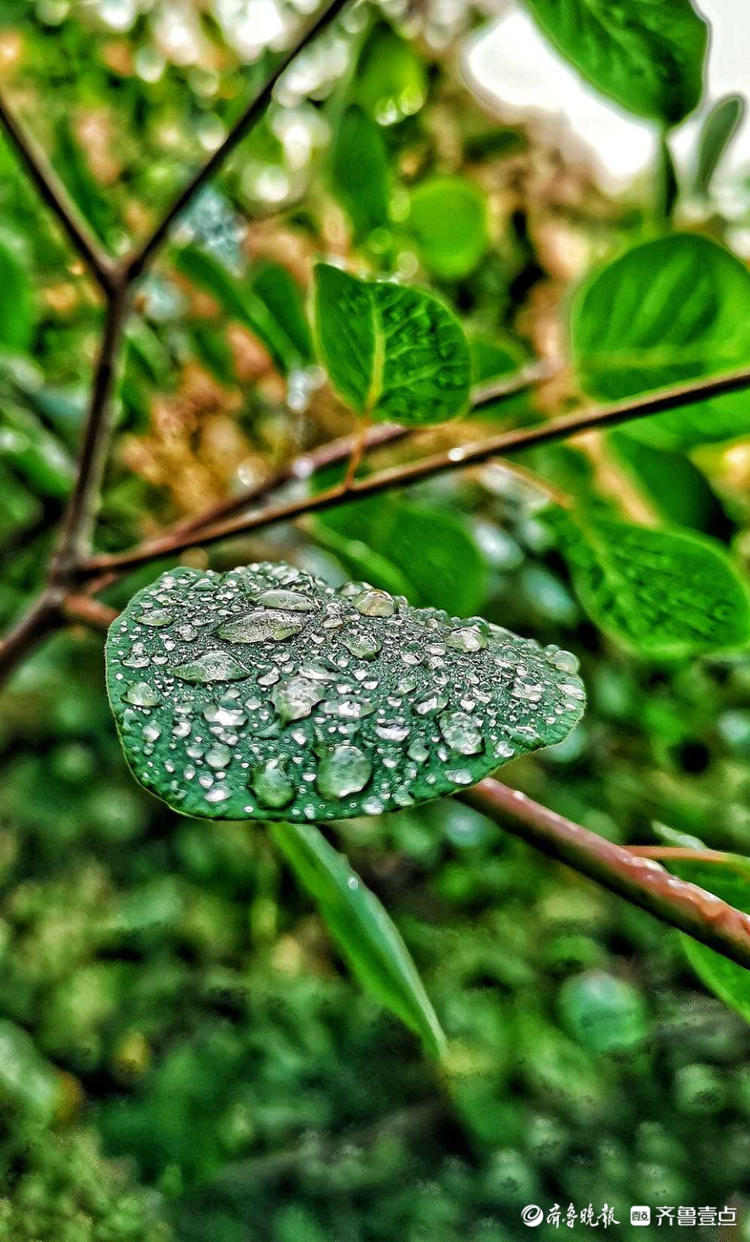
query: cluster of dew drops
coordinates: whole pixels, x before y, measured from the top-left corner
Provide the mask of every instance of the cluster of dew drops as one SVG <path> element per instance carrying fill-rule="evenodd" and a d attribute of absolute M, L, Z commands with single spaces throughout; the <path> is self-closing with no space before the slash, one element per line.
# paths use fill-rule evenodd
<path fill-rule="evenodd" d="M 543 648 L 475 617 L 463 622 L 435 609 L 414 609 L 405 600 L 360 582 L 336 589 L 288 565 L 263 563 L 221 574 L 182 569 L 166 574 L 137 595 L 111 628 L 107 646 L 109 691 L 126 752 L 137 778 L 183 812 L 206 817 L 323 820 L 392 810 L 469 785 L 518 753 L 561 740 L 582 714 L 584 693 L 574 656 L 556 647 Z"/>

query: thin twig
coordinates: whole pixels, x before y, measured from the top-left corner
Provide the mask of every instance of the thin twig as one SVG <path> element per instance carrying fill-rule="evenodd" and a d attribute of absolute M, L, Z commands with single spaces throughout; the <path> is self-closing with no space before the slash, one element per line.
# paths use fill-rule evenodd
<path fill-rule="evenodd" d="M 0 644 L 0 682 L 8 677 L 18 664 L 23 659 L 34 649 L 45 635 L 55 627 L 58 617 L 58 601 L 53 593 L 46 591 L 41 594 L 15 626 L 4 637 Z"/>
<path fill-rule="evenodd" d="M 67 583 L 80 556 L 87 551 L 95 518 L 96 501 L 99 495 L 113 419 L 113 393 L 120 344 L 129 307 L 129 290 L 123 285 L 117 285 L 108 298 L 103 333 L 95 368 L 87 418 L 74 488 L 63 519 L 60 543 L 52 567 L 52 579 L 59 583 Z"/>
<path fill-rule="evenodd" d="M 706 399 L 750 388 L 750 368 L 729 375 L 682 385 L 602 407 L 588 408 L 545 422 L 504 432 L 496 436 L 388 469 L 354 481 L 346 490 L 340 484 L 320 492 L 262 508 L 254 512 L 200 528 L 199 537 L 194 533 L 168 533 L 123 553 L 94 555 L 79 567 L 79 578 L 83 579 L 113 570 L 121 571 L 157 559 L 174 555 L 199 542 L 203 546 L 316 512 L 320 512 L 357 499 L 408 486 L 450 471 L 482 463 L 492 458 L 513 453 L 700 402 Z"/>
<path fill-rule="evenodd" d="M 111 289 L 114 264 L 85 220 L 45 156 L 31 136 L 23 127 L 0 94 L 0 122 L 16 150 L 40 196 L 56 217 L 63 230 L 81 257 L 86 262 L 102 289 L 107 292 Z"/>
<path fill-rule="evenodd" d="M 64 597 L 62 604 L 62 613 L 70 621 L 83 623 L 96 630 L 106 631 L 119 614 L 116 609 L 92 598 L 88 594 L 70 593 Z"/>
<path fill-rule="evenodd" d="M 223 142 L 178 195 L 146 242 L 124 261 L 123 268 L 127 281 L 131 283 L 140 276 L 158 248 L 165 242 L 174 223 L 195 195 L 211 177 L 237 145 L 262 118 L 271 102 L 275 86 L 292 62 L 339 13 L 349 0 L 331 0 L 307 27 L 294 45 L 280 60 L 258 93 L 229 131 Z"/>
<path fill-rule="evenodd" d="M 656 861 L 639 856 L 629 849 L 615 844 L 533 801 L 525 795 L 492 779 L 486 779 L 460 795 L 463 800 L 542 852 L 563 862 L 607 888 L 746 968 L 750 968 L 750 917 L 705 890 L 672 875 Z"/>

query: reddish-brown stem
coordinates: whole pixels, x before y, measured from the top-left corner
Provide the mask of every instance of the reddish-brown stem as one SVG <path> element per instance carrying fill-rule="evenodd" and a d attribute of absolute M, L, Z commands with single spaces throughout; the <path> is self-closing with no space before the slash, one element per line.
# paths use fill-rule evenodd
<path fill-rule="evenodd" d="M 102 289 L 107 292 L 111 289 L 114 267 L 113 263 L 81 214 L 35 141 L 20 123 L 0 95 L 0 124 L 7 134 L 41 198 L 56 217 L 61 227 L 79 255 L 83 258 Z"/>
<path fill-rule="evenodd" d="M 62 613 L 70 621 L 83 623 L 92 628 L 105 632 L 118 615 L 117 610 L 108 606 L 86 594 L 76 593 L 70 593 L 62 600 Z"/>
<path fill-rule="evenodd" d="M 602 407 L 588 408 L 545 422 L 504 432 L 496 436 L 388 469 L 354 481 L 346 488 L 340 485 L 303 497 L 262 508 L 252 513 L 201 527 L 198 539 L 195 532 L 166 534 L 124 553 L 91 557 L 80 566 L 79 577 L 83 579 L 113 570 L 121 571 L 157 559 L 174 555 L 199 542 L 204 545 L 325 510 L 353 500 L 404 487 L 453 470 L 483 463 L 491 458 L 516 452 L 702 401 L 709 398 L 750 388 L 750 368 L 726 376 L 678 386 Z"/>
<path fill-rule="evenodd" d="M 44 591 L 19 621 L 4 637 L 0 645 L 0 682 L 7 678 L 19 664 L 57 624 L 58 618 L 59 601 L 56 595 L 49 591 Z"/>
<path fill-rule="evenodd" d="M 460 795 L 463 800 L 544 853 L 567 864 L 607 888 L 746 968 L 750 967 L 750 917 L 705 890 L 671 875 L 659 863 L 605 839 L 493 779 L 487 779 Z"/>

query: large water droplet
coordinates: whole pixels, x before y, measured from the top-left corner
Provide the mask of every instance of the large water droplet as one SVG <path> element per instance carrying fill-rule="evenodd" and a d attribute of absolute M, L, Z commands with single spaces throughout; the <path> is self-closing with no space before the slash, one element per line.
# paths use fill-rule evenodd
<path fill-rule="evenodd" d="M 184 681 L 200 684 L 217 681 L 229 681 L 247 678 L 251 674 L 236 659 L 220 649 L 207 651 L 195 660 L 183 664 L 173 669 L 173 675 Z"/>
<path fill-rule="evenodd" d="M 260 801 L 269 808 L 280 808 L 289 804 L 295 796 L 295 785 L 289 777 L 287 772 L 285 760 L 274 758 L 267 762 L 253 774 L 252 786 Z"/>
<path fill-rule="evenodd" d="M 160 697 L 147 682 L 139 682 L 131 684 L 125 692 L 123 697 L 127 702 L 139 707 L 154 707 L 159 705 L 162 701 Z"/>
<path fill-rule="evenodd" d="M 255 610 L 236 617 L 220 626 L 217 632 L 219 637 L 236 644 L 251 644 L 269 641 L 282 641 L 299 633 L 307 624 L 309 619 L 301 614 L 290 611 L 285 612 L 268 608 Z"/>
<path fill-rule="evenodd" d="M 317 777 L 318 790 L 324 798 L 342 798 L 361 791 L 366 785 L 372 773 L 372 766 L 368 758 L 359 748 L 348 745 L 341 745 L 324 755 L 320 762 Z"/>
<path fill-rule="evenodd" d="M 158 628 L 171 624 L 174 619 L 174 615 L 166 609 L 150 609 L 137 616 L 136 620 L 140 623 L 151 627 Z"/>
<path fill-rule="evenodd" d="M 369 589 L 354 598 L 354 606 L 360 614 L 371 617 L 388 617 L 393 615 L 395 611 L 395 602 L 392 596 L 383 590 Z"/>
<path fill-rule="evenodd" d="M 307 596 L 301 593 L 289 590 L 279 589 L 269 589 L 258 596 L 256 602 L 264 607 L 293 612 L 303 612 L 314 611 L 317 606 L 315 602 Z"/>
<path fill-rule="evenodd" d="M 373 635 L 363 634 L 350 634 L 343 635 L 341 640 L 343 644 L 351 654 L 357 658 L 371 660 L 375 658 L 381 650 L 382 644 L 378 638 Z"/>
<path fill-rule="evenodd" d="M 285 722 L 292 721 L 308 717 L 314 706 L 324 697 L 321 686 L 301 675 L 297 675 L 279 683 L 272 692 L 272 699 L 275 709 Z"/>
<path fill-rule="evenodd" d="M 477 626 L 463 626 L 450 632 L 445 641 L 447 646 L 455 650 L 467 653 L 475 653 L 487 647 L 487 638 Z"/>
<path fill-rule="evenodd" d="M 480 753 L 483 748 L 482 732 L 470 715 L 463 712 L 453 712 L 443 714 L 438 722 L 442 734 L 449 747 L 456 753 L 466 755 L 472 755 Z"/>

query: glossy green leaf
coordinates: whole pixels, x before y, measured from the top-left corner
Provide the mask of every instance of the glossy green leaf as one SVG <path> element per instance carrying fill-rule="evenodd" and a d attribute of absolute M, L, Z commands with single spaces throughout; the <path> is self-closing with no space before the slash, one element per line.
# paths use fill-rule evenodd
<path fill-rule="evenodd" d="M 459 321 L 443 303 L 430 294 L 391 282 L 362 281 L 335 267 L 320 263 L 316 269 L 315 313 L 319 354 L 334 389 L 358 412 L 379 421 L 391 421 L 411 425 L 441 422 L 464 412 L 468 401 L 471 372 L 470 350 Z"/>
<path fill-rule="evenodd" d="M 743 119 L 745 109 L 744 98 L 738 95 L 726 95 L 717 102 L 706 117 L 701 128 L 698 146 L 698 154 L 694 185 L 697 194 L 706 195 L 717 167 Z"/>
<path fill-rule="evenodd" d="M 485 599 L 487 571 L 484 559 L 465 523 L 446 509 L 431 505 L 410 502 L 391 496 L 375 497 L 337 508 L 322 516 L 317 528 L 325 527 L 347 537 L 386 562 L 392 572 L 394 568 L 404 584 L 400 588 L 413 603 L 441 608 L 463 615 L 471 615 L 481 608 Z M 374 585 L 395 588 L 379 578 L 380 565 L 375 561 L 364 576 Z M 354 564 L 347 562 L 347 548 L 338 553 L 348 571 L 357 573 Z M 419 556 L 414 555 L 414 548 L 420 548 Z"/>
<path fill-rule="evenodd" d="M 9 463 L 33 487 L 37 494 L 61 499 L 69 496 L 75 476 L 75 464 L 66 449 L 55 436 L 51 434 L 31 410 L 7 401 L 0 412 L 0 457 Z"/>
<path fill-rule="evenodd" d="M 261 299 L 252 290 L 245 287 L 214 257 L 196 246 L 189 245 L 175 251 L 173 256 L 175 268 L 192 283 L 209 293 L 228 317 L 244 325 L 258 338 L 268 351 L 275 364 L 284 375 L 297 361 L 296 350 Z"/>
<path fill-rule="evenodd" d="M 670 523 L 716 534 L 728 533 L 730 525 L 722 506 L 705 475 L 685 453 L 663 449 L 616 430 L 610 433 L 609 440 L 619 459 L 664 520 Z"/>
<path fill-rule="evenodd" d="M 668 869 L 683 879 L 699 886 L 745 913 L 750 914 L 750 859 L 737 854 L 726 853 L 718 860 L 706 861 L 699 859 L 669 860 Z M 723 1002 L 737 1010 L 746 1021 L 750 1021 L 750 971 L 688 936 L 684 934 L 681 938 L 688 959 L 700 978 Z"/>
<path fill-rule="evenodd" d="M 125 754 L 137 779 L 176 809 L 198 817 L 229 819 L 327 820 L 398 809 L 471 785 L 512 757 L 561 740 L 581 717 L 585 695 L 571 656 L 479 621 L 463 622 L 435 610 L 413 610 L 403 599 L 354 583 L 335 589 L 287 565 L 259 564 L 221 574 L 178 568 L 137 593 L 110 628 L 106 646 L 108 692 Z"/>
<path fill-rule="evenodd" d="M 489 244 L 486 198 L 481 189 L 466 177 L 456 176 L 436 176 L 428 179 L 416 187 L 411 196 L 409 227 L 415 238 L 422 261 L 429 270 L 442 279 L 455 280 L 465 278 L 476 268 L 486 252 Z"/>
<path fill-rule="evenodd" d="M 637 115 L 676 124 L 697 106 L 702 92 L 708 28 L 689 0 L 625 0 L 617 4 L 609 0 L 527 0 L 528 5 L 542 29 L 561 54 L 567 59 L 598 89 Z"/>
<path fill-rule="evenodd" d="M 385 22 L 378 22 L 373 26 L 363 46 L 353 77 L 353 91 L 355 100 L 370 117 L 381 125 L 392 125 L 419 111 L 424 103 L 427 95 L 427 83 L 424 63 L 416 51 Z"/>
<path fill-rule="evenodd" d="M 591 276 L 574 303 L 571 328 L 573 349 L 581 383 L 589 395 L 611 401 L 750 364 L 750 274 L 743 263 L 718 243 L 697 234 L 675 233 L 634 247 Z M 750 393 L 737 393 L 627 424 L 628 433 L 668 449 L 732 438 L 750 429 Z"/>
<path fill-rule="evenodd" d="M 627 523 L 599 514 L 569 515 L 555 509 L 549 520 L 559 533 L 562 550 L 568 561 L 581 602 L 597 624 L 614 638 L 647 657 L 679 657 L 745 647 L 750 641 L 750 591 L 738 568 L 720 543 L 707 537 L 674 530 L 657 530 Z"/>
<path fill-rule="evenodd" d="M 389 224 L 389 177 L 387 153 L 384 138 L 378 125 L 358 106 L 352 105 L 345 110 L 334 139 L 331 155 L 331 176 L 333 188 L 350 218 L 354 229 L 355 241 L 365 239 L 374 229 Z"/>
<path fill-rule="evenodd" d="M 0 346 L 19 351 L 26 349 L 30 346 L 34 324 L 34 311 L 30 284 L 22 263 L 7 246 L 0 244 Z"/>
<path fill-rule="evenodd" d="M 413 960 L 400 934 L 382 904 L 353 871 L 345 857 L 336 851 L 313 825 L 284 823 L 272 826 L 272 835 L 300 882 L 313 898 L 324 922 L 362 985 L 376 1000 L 399 1018 L 421 1038 L 428 1052 L 441 1057 L 445 1050 L 445 1037 Z"/>

